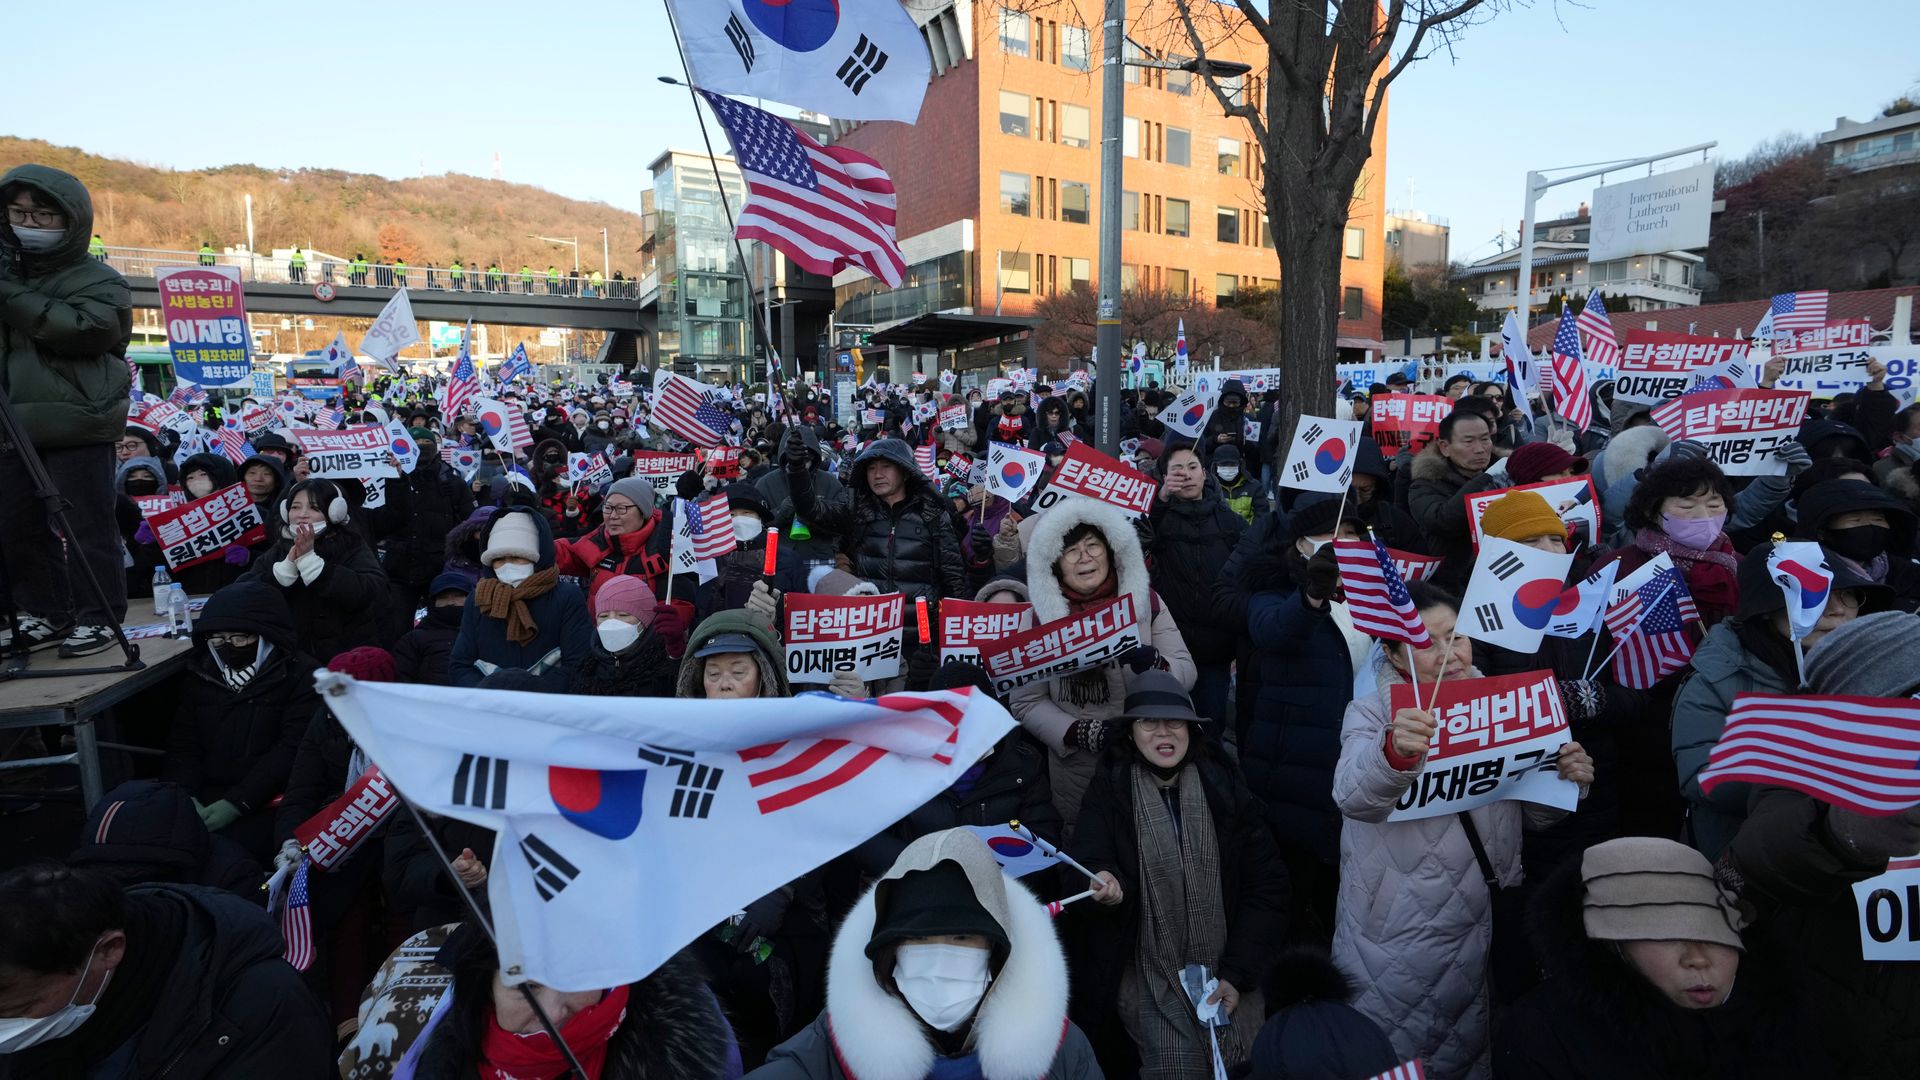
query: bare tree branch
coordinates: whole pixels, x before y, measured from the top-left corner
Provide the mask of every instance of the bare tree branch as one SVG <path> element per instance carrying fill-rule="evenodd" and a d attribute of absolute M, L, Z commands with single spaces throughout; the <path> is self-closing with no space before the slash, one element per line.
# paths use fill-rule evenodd
<path fill-rule="evenodd" d="M 1192 17 L 1188 0 L 1179 0 L 1176 7 L 1199 66 L 1201 79 L 1229 117 L 1239 117 L 1248 121 L 1259 141 L 1264 144 L 1268 136 L 1266 124 L 1258 108 L 1251 104 L 1246 81 L 1241 84 L 1242 100 L 1236 104 L 1223 91 L 1216 76 L 1210 73 L 1207 50 Z M 1244 10 L 1249 6 L 1246 0 L 1236 0 Z"/>

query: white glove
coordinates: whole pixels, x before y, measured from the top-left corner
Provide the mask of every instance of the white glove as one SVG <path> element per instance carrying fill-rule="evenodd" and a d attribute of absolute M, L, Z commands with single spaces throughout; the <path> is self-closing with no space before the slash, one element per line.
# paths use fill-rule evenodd
<path fill-rule="evenodd" d="M 291 870 L 297 867 L 301 854 L 301 847 L 297 841 L 292 839 L 286 839 L 274 857 L 274 863 L 276 870 Z"/>
<path fill-rule="evenodd" d="M 746 609 L 759 615 L 767 622 L 777 624 L 778 607 L 780 598 L 779 594 L 770 588 L 764 580 L 755 583 L 744 605 Z"/>
<path fill-rule="evenodd" d="M 848 699 L 863 699 L 868 696 L 865 682 L 859 679 L 855 673 L 850 671 L 836 672 L 827 689 L 837 696 Z"/>

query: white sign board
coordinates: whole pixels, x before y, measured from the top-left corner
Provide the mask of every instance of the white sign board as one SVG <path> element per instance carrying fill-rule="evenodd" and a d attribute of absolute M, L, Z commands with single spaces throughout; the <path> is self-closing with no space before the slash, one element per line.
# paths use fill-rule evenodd
<path fill-rule="evenodd" d="M 1657 252 L 1707 247 L 1715 167 L 1714 162 L 1703 162 L 1693 166 L 1594 189 L 1591 202 L 1592 218 L 1589 260 L 1594 263 Z"/>

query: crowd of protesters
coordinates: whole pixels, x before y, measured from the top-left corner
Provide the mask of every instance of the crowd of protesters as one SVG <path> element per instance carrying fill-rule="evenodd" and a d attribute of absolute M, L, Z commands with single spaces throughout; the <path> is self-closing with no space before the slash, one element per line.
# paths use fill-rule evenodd
<path fill-rule="evenodd" d="M 1876 363 L 1861 391 L 1815 402 L 1780 477 L 1732 477 L 1601 386 L 1587 433 L 1504 385 L 1447 385 L 1454 410 L 1418 451 L 1363 442 L 1346 497 L 1280 487 L 1280 397 L 1228 381 L 1197 440 L 1155 419 L 1173 394 L 1153 388 L 1123 394 L 1127 463 L 1159 481 L 1151 511 L 1135 518 L 1089 497 L 1043 498 L 1071 444 L 1092 441 L 1091 388 L 1078 381 L 997 390 L 939 382 L 861 387 L 849 416 L 806 382 L 721 389 L 737 469 L 712 457 L 661 484 L 634 472 L 635 453 L 696 449 L 625 383 L 500 387 L 533 426 L 530 446 L 496 453 L 471 416 L 442 414 L 438 384 L 383 379 L 341 402 L 348 423 L 400 420 L 420 450 L 415 468 L 382 484 L 312 477 L 298 443 L 266 431 L 239 463 L 124 421 L 128 388 L 111 338 L 112 281 L 78 271 L 92 217 L 78 182 L 30 165 L 0 179 L 11 227 L 0 235 L 0 368 L 41 452 L 62 451 L 110 546 L 108 618 L 123 622 L 161 555 L 133 497 L 244 484 L 267 536 L 195 568 L 189 585 L 207 596 L 159 759 L 95 805 L 68 859 L 0 873 L 0 1077 L 562 1077 L 576 1057 L 589 1077 L 1210 1077 L 1215 1047 L 1232 1076 L 1369 1078 L 1418 1058 L 1431 1078 L 1909 1076 L 1920 1045 L 1920 978 L 1913 965 L 1863 960 L 1852 886 L 1920 850 L 1920 809 L 1871 818 L 1786 788 L 1697 782 L 1738 692 L 1906 697 L 1920 690 L 1920 565 L 1916 565 L 1920 407 L 1899 405 Z M 780 631 L 786 596 L 800 592 L 1030 604 L 1029 627 L 1132 596 L 1140 644 L 1112 662 L 1002 696 L 1018 725 L 949 789 L 851 851 L 759 899 L 636 984 L 580 993 L 508 985 L 493 941 L 470 912 L 497 866 L 493 834 L 455 819 L 399 817 L 340 866 L 309 878 L 314 957 L 290 967 L 261 882 L 301 857 L 295 829 L 342 794 L 369 763 L 311 685 L 316 666 L 371 680 L 633 698 L 733 699 L 792 696 Z M 1486 507 L 1479 534 L 1575 556 L 1567 578 L 1670 556 L 1697 605 L 1691 664 L 1645 689 L 1585 662 L 1615 644 L 1604 627 L 1524 656 L 1452 633 L 1474 560 L 1467 496 L 1585 475 L 1602 503 L 1600 535 L 1569 528 L 1536 492 L 1510 491 Z M 1553 769 L 1581 794 L 1572 813 L 1513 800 L 1421 821 L 1388 820 L 1433 746 L 1434 714 L 1390 705 L 1394 685 L 1551 670 L 1572 732 Z M 1442 565 L 1408 594 L 1432 646 L 1376 641 L 1355 629 L 1330 541 L 1370 534 Z M 32 501 L 0 522 L 6 559 L 64 571 L 16 591 L 24 646 L 70 646 L 75 616 L 64 560 L 94 558 L 95 536 L 49 551 L 44 513 Z M 1822 544 L 1835 580 L 1802 669 L 1766 558 L 1776 535 Z M 1093 898 L 1051 919 L 1043 901 L 1083 887 L 1062 869 L 1013 882 L 965 827 L 1019 819 L 1091 869 Z M 673 569 L 676 504 L 724 492 L 738 544 L 709 578 Z M 870 685 L 842 672 L 828 690 L 843 697 L 996 684 L 907 634 L 900 676 Z M 998 443 L 1041 450 L 1049 464 L 1037 487 L 1011 502 L 947 462 Z M 1224 1025 L 1203 1028 L 1181 972 L 1205 964 Z M 594 489 L 570 478 L 570 453 L 605 454 L 616 478 Z M 22 488 L 19 460 L 0 454 L 0 489 Z M 913 450 L 934 447 L 933 480 Z"/>

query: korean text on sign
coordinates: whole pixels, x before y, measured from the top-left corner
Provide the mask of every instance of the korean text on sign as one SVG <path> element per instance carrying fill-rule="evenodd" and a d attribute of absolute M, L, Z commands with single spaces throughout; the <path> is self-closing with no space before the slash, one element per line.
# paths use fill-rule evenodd
<path fill-rule="evenodd" d="M 986 669 L 994 678 L 996 690 L 1003 693 L 1032 682 L 1052 680 L 1116 660 L 1140 643 L 1140 633 L 1131 595 L 1124 595 L 1107 604 L 983 645 L 981 652 Z"/>
<path fill-rule="evenodd" d="M 1437 434 L 1441 422 L 1452 410 L 1454 401 L 1442 395 L 1406 394 L 1378 395 L 1371 400 L 1369 416 L 1374 439 L 1383 451 L 1391 451 L 1406 447 L 1418 451 Z"/>
<path fill-rule="evenodd" d="M 308 476 L 322 478 L 397 478 L 399 473 L 392 463 L 391 437 L 385 429 L 376 425 L 364 425 L 337 431 L 321 430 L 299 430 L 291 432 L 309 463 Z"/>
<path fill-rule="evenodd" d="M 1778 475 L 1786 471 L 1778 453 L 1795 442 L 1810 396 L 1805 390 L 1729 389 L 1688 394 L 1653 409 L 1649 416 L 1675 441 L 1689 439 L 1704 443 L 1711 459 L 1730 475 Z"/>
<path fill-rule="evenodd" d="M 1743 340 L 1691 336 L 1628 328 L 1617 371 L 1615 395 L 1617 400 L 1654 404 L 1673 398 L 1690 388 L 1697 377 L 1732 364 L 1744 365 L 1748 346 Z"/>
<path fill-rule="evenodd" d="M 1051 485 L 1052 490 L 1090 497 L 1118 507 L 1133 516 L 1143 515 L 1151 510 L 1158 483 L 1137 471 L 1123 467 L 1118 461 L 1079 442 L 1069 447 Z"/>
<path fill-rule="evenodd" d="M 337 800 L 295 830 L 295 839 L 301 843 L 314 863 L 326 870 L 334 867 L 372 835 L 387 815 L 399 805 L 398 795 L 377 767 L 370 769 Z"/>
<path fill-rule="evenodd" d="M 261 542 L 266 536 L 261 514 L 242 485 L 235 484 L 200 499 L 153 515 L 148 519 L 167 565 L 175 571 L 222 556 L 227 548 L 234 545 L 245 546 Z"/>
<path fill-rule="evenodd" d="M 1448 815 L 1509 798 L 1571 810 L 1578 798 L 1578 785 L 1558 778 L 1557 753 L 1571 738 L 1555 677 L 1550 672 L 1540 671 L 1495 677 L 1442 681 L 1432 711 L 1437 726 L 1426 758 L 1389 816 L 1391 822 Z M 1392 687 L 1390 710 L 1416 707 L 1413 688 L 1405 683 Z"/>
<path fill-rule="evenodd" d="M 1002 604 L 952 599 L 940 603 L 940 659 L 942 664 L 953 659 L 981 665 L 981 649 L 985 643 L 1002 639 L 1018 632 L 1032 610 L 1029 604 Z"/>
<path fill-rule="evenodd" d="M 889 678 L 899 675 L 903 641 L 904 607 L 902 594 L 895 593 L 876 597 L 840 597 L 796 594 L 786 597 L 785 635 L 786 661 L 790 680 L 801 683 L 827 683 L 837 672 L 850 671 L 864 681 Z"/>
<path fill-rule="evenodd" d="M 239 267 L 225 266 L 176 266 L 156 268 L 155 275 L 163 322 L 166 327 L 175 371 L 182 380 L 206 387 L 251 386 L 250 341 Z"/>
<path fill-rule="evenodd" d="M 699 463 L 695 455 L 657 452 L 637 452 L 632 455 L 633 475 L 646 479 L 652 484 L 659 495 L 672 495 L 677 493 L 676 482 L 682 474 L 698 467 Z"/>

